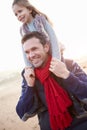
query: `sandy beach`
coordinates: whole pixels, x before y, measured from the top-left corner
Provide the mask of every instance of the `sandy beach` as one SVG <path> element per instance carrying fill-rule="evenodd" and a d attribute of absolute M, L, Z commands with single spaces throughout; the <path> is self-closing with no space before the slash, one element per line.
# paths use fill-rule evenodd
<path fill-rule="evenodd" d="M 6 75 L 4 72 L 3 74 L 2 78 L 3 77 L 0 81 L 0 130 L 39 130 L 39 128 L 38 124 L 37 117 L 35 117 L 31 119 L 26 122 L 24 122 L 21 120 L 20 120 L 15 111 L 15 107 L 20 94 L 21 82 L 21 77 L 19 72 L 6 72 Z"/>
<path fill-rule="evenodd" d="M 17 115 L 15 110 L 16 104 L 18 100 L 21 90 L 21 77 L 19 72 L 1 72 L 0 75 L 0 130 L 39 130 L 38 121 L 36 116 L 32 118 L 31 117 L 28 121 L 24 122 L 22 120 L 21 121 Z M 78 61 L 78 62 L 82 68 L 83 68 L 86 73 L 87 73 L 87 58 L 83 58 L 79 60 Z"/>

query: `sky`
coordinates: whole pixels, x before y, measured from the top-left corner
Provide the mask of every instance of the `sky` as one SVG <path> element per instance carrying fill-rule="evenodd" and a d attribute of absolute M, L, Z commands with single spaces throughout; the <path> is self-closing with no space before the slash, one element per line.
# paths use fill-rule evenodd
<path fill-rule="evenodd" d="M 84 56 L 84 55 L 87 56 L 87 13 L 87 4 L 86 0 L 29 0 L 31 3 L 32 4 L 41 11 L 43 12 L 49 17 L 53 24 L 54 29 L 59 41 L 63 44 L 64 44 L 66 49 L 64 53 L 66 57 L 75 59 Z M 21 49 L 21 37 L 19 31 L 21 24 L 16 18 L 13 13 L 12 8 L 12 4 L 13 0 L 3 0 L 0 5 L 0 61 L 0 71 L 13 70 L 21 69 L 25 66 Z"/>

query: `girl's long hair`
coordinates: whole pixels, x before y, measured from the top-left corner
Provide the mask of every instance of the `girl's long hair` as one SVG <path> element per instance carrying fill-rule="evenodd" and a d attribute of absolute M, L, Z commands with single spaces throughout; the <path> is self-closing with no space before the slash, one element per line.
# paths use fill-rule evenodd
<path fill-rule="evenodd" d="M 31 13 L 34 18 L 35 18 L 36 14 L 40 15 L 44 15 L 47 21 L 52 25 L 52 23 L 47 16 L 47 15 L 41 12 L 37 9 L 31 4 L 30 3 L 28 0 L 14 0 L 12 4 L 12 7 L 16 4 L 20 6 L 23 6 L 27 8 L 33 12 Z"/>

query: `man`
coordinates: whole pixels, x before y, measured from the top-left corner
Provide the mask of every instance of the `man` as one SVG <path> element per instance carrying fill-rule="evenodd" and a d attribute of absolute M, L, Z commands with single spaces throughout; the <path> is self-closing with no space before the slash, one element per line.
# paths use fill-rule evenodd
<path fill-rule="evenodd" d="M 85 104 L 87 96 L 87 76 L 81 69 L 77 64 L 71 61 L 63 63 L 57 59 L 53 58 L 51 58 L 50 51 L 50 42 L 46 39 L 44 35 L 39 33 L 40 32 L 32 32 L 32 33 L 25 35 L 22 40 L 23 48 L 29 61 L 31 62 L 34 67 L 34 70 L 30 67 L 25 67 L 25 68 L 22 73 L 23 80 L 22 87 L 22 93 L 17 104 L 16 109 L 17 112 L 20 118 L 24 121 L 33 116 L 37 113 L 39 121 L 40 129 L 43 130 L 87 130 L 87 123 L 86 104 Z"/>

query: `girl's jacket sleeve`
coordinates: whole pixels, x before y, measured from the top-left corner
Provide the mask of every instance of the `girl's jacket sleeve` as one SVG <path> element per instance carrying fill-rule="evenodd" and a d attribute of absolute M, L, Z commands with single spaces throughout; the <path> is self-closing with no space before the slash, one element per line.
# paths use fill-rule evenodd
<path fill-rule="evenodd" d="M 66 63 L 67 67 L 70 71 L 70 75 L 67 79 L 63 80 L 62 80 L 65 87 L 68 91 L 75 95 L 81 100 L 85 99 L 86 97 L 87 99 L 87 75 L 81 68 L 78 64 L 72 61 L 68 61 L 67 59 Z"/>
<path fill-rule="evenodd" d="M 52 56 L 57 58 L 60 59 L 61 58 L 60 54 L 59 43 L 57 36 L 54 29 L 50 23 L 48 22 L 44 16 L 42 16 L 41 19 L 44 26 L 44 28 L 48 35 L 51 43 Z"/>

